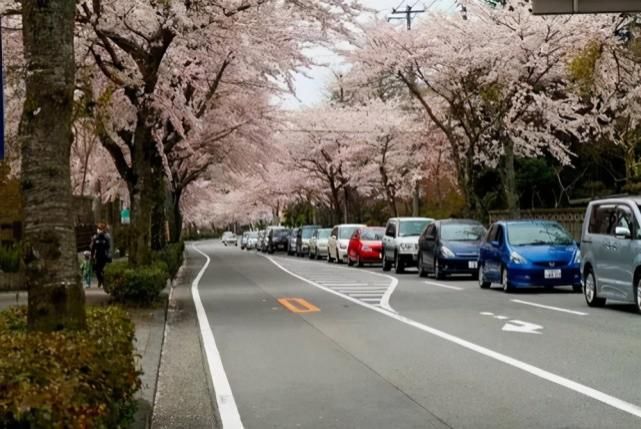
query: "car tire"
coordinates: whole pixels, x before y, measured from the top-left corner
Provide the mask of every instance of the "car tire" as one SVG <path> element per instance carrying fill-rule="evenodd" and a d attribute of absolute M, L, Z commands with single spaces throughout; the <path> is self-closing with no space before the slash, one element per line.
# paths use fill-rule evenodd
<path fill-rule="evenodd" d="M 641 278 L 634 289 L 635 304 L 635 308 L 637 312 L 637 313 L 641 313 Z"/>
<path fill-rule="evenodd" d="M 363 263 L 360 258 L 360 255 L 357 254 L 356 265 L 360 268 L 362 268 L 363 267 Z"/>
<path fill-rule="evenodd" d="M 418 263 L 417 262 L 418 268 L 418 272 L 419 276 L 423 278 L 427 277 L 428 273 L 426 269 L 425 268 L 423 260 L 422 252 L 419 252 Z"/>
<path fill-rule="evenodd" d="M 584 295 L 587 305 L 591 307 L 601 307 L 606 304 L 606 299 L 598 297 L 596 280 L 593 272 L 590 270 L 585 274 L 584 285 Z"/>
<path fill-rule="evenodd" d="M 354 262 L 348 255 L 347 260 L 347 264 L 350 268 L 351 267 L 354 265 Z"/>
<path fill-rule="evenodd" d="M 504 266 L 501 270 L 501 283 L 503 290 L 505 293 L 509 293 L 513 291 L 513 288 L 509 281 L 508 272 L 508 271 Z"/>
<path fill-rule="evenodd" d="M 443 280 L 445 277 L 441 270 L 440 269 L 440 264 L 438 258 L 435 258 L 434 263 L 434 278 L 438 280 Z"/>
<path fill-rule="evenodd" d="M 386 254 L 384 247 L 382 252 L 383 254 L 382 266 L 382 270 L 385 272 L 389 272 L 391 269 L 392 264 L 388 260 Z"/>
<path fill-rule="evenodd" d="M 484 270 L 484 266 L 480 264 L 479 263 L 478 275 L 477 273 L 480 288 L 483 289 L 489 289 L 491 286 L 491 282 L 487 282 L 485 278 Z"/>
<path fill-rule="evenodd" d="M 314 259 L 314 255 L 310 249 L 309 255 L 308 256 L 310 260 Z"/>
<path fill-rule="evenodd" d="M 404 264 L 397 251 L 395 254 L 395 263 L 394 261 L 395 269 L 395 273 L 397 274 L 401 274 L 403 273 L 405 268 L 404 265 Z"/>

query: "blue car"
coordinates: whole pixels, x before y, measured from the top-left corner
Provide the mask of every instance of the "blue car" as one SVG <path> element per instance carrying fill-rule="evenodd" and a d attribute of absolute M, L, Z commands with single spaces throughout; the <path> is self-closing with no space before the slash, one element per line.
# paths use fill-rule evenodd
<path fill-rule="evenodd" d="M 479 260 L 479 284 L 481 288 L 488 288 L 494 283 L 500 284 L 506 293 L 516 288 L 568 286 L 573 286 L 575 292 L 582 292 L 580 266 L 581 254 L 577 244 L 570 235 L 559 223 L 551 221 L 501 221 L 493 225 L 481 245 Z"/>

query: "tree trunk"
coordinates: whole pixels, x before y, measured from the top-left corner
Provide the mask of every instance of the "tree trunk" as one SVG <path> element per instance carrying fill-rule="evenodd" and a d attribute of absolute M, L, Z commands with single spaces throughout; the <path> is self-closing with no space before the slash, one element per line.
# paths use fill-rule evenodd
<path fill-rule="evenodd" d="M 75 330 L 85 328 L 84 291 L 80 281 L 72 207 L 70 172 L 71 129 L 75 75 L 74 40 L 75 1 L 71 0 L 22 0 L 22 15 L 24 51 L 27 70 L 25 74 L 26 96 L 20 131 L 22 158 L 21 180 L 24 202 L 24 258 L 26 266 L 26 284 L 28 288 L 28 329 L 40 331 Z"/>
<path fill-rule="evenodd" d="M 518 218 L 520 210 L 519 201 L 516 183 L 514 151 L 514 144 L 511 139 L 507 138 L 504 143 L 504 163 L 501 174 L 506 201 L 507 209 L 509 216 L 513 218 Z"/>
<path fill-rule="evenodd" d="M 175 243 L 181 241 L 182 237 L 182 229 L 183 219 L 182 212 L 180 206 L 180 202 L 182 194 L 182 189 L 179 188 L 170 192 L 170 203 L 172 212 L 170 218 L 170 242 Z"/>
<path fill-rule="evenodd" d="M 153 204 L 151 214 L 151 249 L 155 251 L 161 250 L 165 247 L 167 242 L 165 225 L 167 220 L 165 209 L 166 201 L 166 183 L 161 159 L 157 154 L 154 158 L 154 165 L 152 169 L 151 182 L 151 187 L 150 191 L 152 194 Z"/>
<path fill-rule="evenodd" d="M 420 214 L 420 183 L 417 181 L 415 184 L 413 192 L 413 200 L 412 213 L 414 217 L 418 217 Z"/>

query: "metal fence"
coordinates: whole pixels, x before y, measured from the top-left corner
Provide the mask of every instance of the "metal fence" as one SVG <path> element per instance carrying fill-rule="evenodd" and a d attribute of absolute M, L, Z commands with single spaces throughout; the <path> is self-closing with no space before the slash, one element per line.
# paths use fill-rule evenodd
<path fill-rule="evenodd" d="M 563 209 L 544 209 L 528 211 L 529 210 L 521 210 L 519 219 L 553 220 L 558 222 L 566 228 L 573 236 L 576 240 L 580 240 L 582 231 L 582 227 L 585 215 L 585 208 L 567 208 Z M 489 214 L 491 223 L 502 220 L 509 220 L 514 218 L 505 211 L 491 211 Z"/>

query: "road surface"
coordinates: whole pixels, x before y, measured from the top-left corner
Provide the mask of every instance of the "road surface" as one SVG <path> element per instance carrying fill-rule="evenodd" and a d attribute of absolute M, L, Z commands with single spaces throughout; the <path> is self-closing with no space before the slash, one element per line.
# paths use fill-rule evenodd
<path fill-rule="evenodd" d="M 377 267 L 359 269 L 281 255 L 263 255 L 211 242 L 198 242 L 189 247 L 189 257 L 202 261 L 203 269 L 192 290 L 197 290 L 196 306 L 202 305 L 200 320 L 208 361 L 225 427 L 272 428 L 641 428 L 641 318 L 628 306 L 608 306 L 602 309 L 587 308 L 583 296 L 568 290 L 533 290 L 506 295 L 501 289 L 481 290 L 476 282 L 466 277 L 441 281 L 419 278 L 414 270 L 402 275 L 384 273 Z"/>

